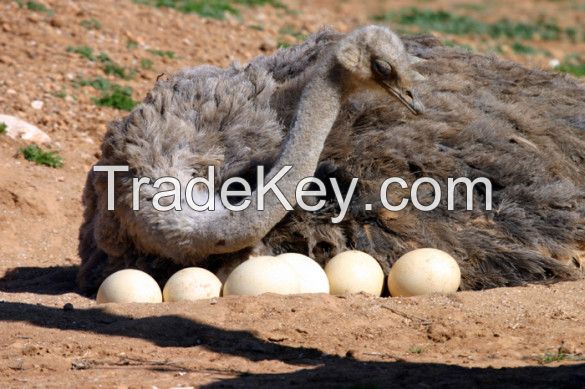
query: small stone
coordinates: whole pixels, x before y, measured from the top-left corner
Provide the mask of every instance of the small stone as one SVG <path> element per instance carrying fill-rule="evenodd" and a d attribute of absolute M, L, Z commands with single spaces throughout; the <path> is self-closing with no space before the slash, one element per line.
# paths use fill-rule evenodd
<path fill-rule="evenodd" d="M 13 139 L 19 138 L 36 143 L 50 143 L 51 139 L 48 135 L 37 127 L 25 121 L 14 116 L 0 114 L 0 123 L 6 124 L 6 135 Z"/>
<path fill-rule="evenodd" d="M 31 107 L 36 110 L 39 110 L 43 108 L 44 104 L 44 102 L 40 100 L 33 100 L 31 103 Z"/>
<path fill-rule="evenodd" d="M 23 105 L 27 105 L 29 104 L 29 100 L 27 95 L 23 94 L 18 94 L 16 97 L 15 101 L 20 104 Z"/>
<path fill-rule="evenodd" d="M 549 65 L 551 68 L 555 68 L 559 66 L 560 65 L 560 61 L 558 59 L 554 58 L 549 61 Z"/>
<path fill-rule="evenodd" d="M 0 56 L 0 63 L 3 63 L 9 65 L 14 64 L 14 62 L 10 57 L 6 56 L 2 55 L 4 56 Z"/>
<path fill-rule="evenodd" d="M 53 27 L 60 28 L 64 26 L 66 24 L 62 17 L 55 16 L 57 17 L 53 17 L 50 21 L 50 25 Z"/>
<path fill-rule="evenodd" d="M 27 16 L 27 20 L 31 22 L 36 23 L 40 21 L 41 20 L 41 16 L 39 14 L 35 13 L 29 13 Z"/>
<path fill-rule="evenodd" d="M 284 43 L 291 46 L 297 44 L 298 42 L 296 38 L 292 36 L 288 35 L 284 35 L 281 39 L 283 43 Z"/>
<path fill-rule="evenodd" d="M 345 355 L 346 358 L 355 359 L 357 355 L 357 352 L 355 350 L 351 350 L 351 349 L 347 351 Z"/>
<path fill-rule="evenodd" d="M 63 310 L 66 311 L 70 311 L 74 310 L 74 306 L 70 303 L 66 303 L 65 305 L 64 303 Z"/>
<path fill-rule="evenodd" d="M 276 49 L 276 43 L 271 39 L 266 39 L 260 44 L 259 49 L 265 52 L 274 51 L 272 50 Z"/>

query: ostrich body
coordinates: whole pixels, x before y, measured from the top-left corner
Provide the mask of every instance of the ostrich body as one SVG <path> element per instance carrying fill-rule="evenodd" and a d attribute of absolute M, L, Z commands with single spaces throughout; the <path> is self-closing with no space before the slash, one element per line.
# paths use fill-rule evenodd
<path fill-rule="evenodd" d="M 298 47 L 255 59 L 245 68 L 220 69 L 207 66 L 190 69 L 157 84 L 142 104 L 123 120 L 112 123 L 103 144 L 99 165 L 128 165 L 131 172 L 116 174 L 116 211 L 107 211 L 106 173 L 89 173 L 84 195 L 85 219 L 80 232 L 81 267 L 78 279 L 83 290 L 93 291 L 109 273 L 129 266 L 145 270 L 162 282 L 182 266 L 203 266 L 215 271 L 247 258 L 251 254 L 276 254 L 289 251 L 307 254 L 323 264 L 335 254 L 351 248 L 371 253 L 387 272 L 394 261 L 407 251 L 421 247 L 435 247 L 451 253 L 462 267 L 463 288 L 481 288 L 576 278 L 585 247 L 585 89 L 567 77 L 527 69 L 512 63 L 444 48 L 429 38 L 406 38 L 407 51 L 398 37 L 385 28 L 370 26 L 344 36 L 325 29 Z M 252 179 L 258 165 L 267 166 L 267 181 L 286 165 L 294 166 L 279 183 L 279 187 L 293 207 L 296 185 L 303 177 L 336 178 L 345 193 L 352 177 L 360 178 L 347 217 L 339 225 L 330 222 L 339 209 L 328 187 L 325 207 L 318 212 L 286 211 L 275 196 L 265 196 L 265 211 L 257 212 L 254 194 L 246 211 L 233 213 L 223 208 L 200 213 L 184 206 L 182 211 L 155 212 L 150 201 L 158 190 L 149 185 L 141 186 L 141 211 L 132 211 L 132 177 L 176 177 L 183 185 L 194 176 L 206 176 L 207 166 L 216 166 L 215 187 L 234 175 Z M 449 177 L 487 177 L 494 183 L 494 211 L 465 210 L 463 195 L 455 201 L 455 211 L 447 211 L 446 199 L 433 212 L 422 212 L 410 207 L 395 213 L 380 206 L 379 187 L 387 177 L 401 177 L 410 182 L 421 176 L 432 177 L 445 186 Z M 486 199 L 477 186 L 472 194 L 477 205 Z M 414 95 L 413 84 L 426 107 L 424 115 L 414 116 L 423 108 Z M 418 193 L 424 204 L 434 196 L 431 189 Z M 402 190 L 392 196 L 409 197 Z"/>

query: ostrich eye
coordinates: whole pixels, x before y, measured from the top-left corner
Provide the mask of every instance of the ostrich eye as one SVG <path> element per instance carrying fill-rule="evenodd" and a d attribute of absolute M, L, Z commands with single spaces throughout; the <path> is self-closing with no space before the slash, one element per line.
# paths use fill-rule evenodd
<path fill-rule="evenodd" d="M 381 76 L 385 77 L 389 77 L 392 73 L 392 68 L 390 64 L 383 60 L 377 59 L 373 61 L 373 68 L 376 73 Z"/>

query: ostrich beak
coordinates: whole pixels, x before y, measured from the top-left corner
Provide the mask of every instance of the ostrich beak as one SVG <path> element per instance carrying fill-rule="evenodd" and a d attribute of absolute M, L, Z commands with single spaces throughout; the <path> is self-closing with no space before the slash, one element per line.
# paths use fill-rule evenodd
<path fill-rule="evenodd" d="M 392 85 L 385 83 L 384 82 L 384 86 L 387 91 L 394 96 L 410 110 L 415 115 L 423 113 L 424 109 L 423 105 L 413 92 L 410 90 L 406 90 L 400 89 Z"/>

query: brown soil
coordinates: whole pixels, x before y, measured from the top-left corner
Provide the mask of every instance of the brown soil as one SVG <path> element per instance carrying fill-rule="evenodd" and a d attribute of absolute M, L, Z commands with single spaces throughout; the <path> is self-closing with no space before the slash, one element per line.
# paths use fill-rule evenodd
<path fill-rule="evenodd" d="M 78 294 L 74 282 L 79 259 L 75 251 L 82 209 L 80 199 L 86 172 L 99 156 L 99 145 L 108 121 L 123 114 L 115 109 L 96 107 L 91 98 L 100 94 L 89 86 L 74 88 L 72 80 L 105 77 L 98 63 L 67 52 L 67 47 L 87 45 L 126 67 L 139 69 L 134 80 L 107 79 L 134 88 L 134 99 L 141 99 L 159 74 L 206 62 L 224 66 L 235 60 L 242 62 L 276 47 L 277 40 L 295 40 L 278 33 L 284 25 L 303 33 L 314 31 L 323 23 L 345 30 L 368 22 L 368 16 L 390 8 L 377 1 L 287 1 L 292 12 L 268 7 L 244 10 L 240 21 L 232 16 L 221 22 L 135 4 L 130 1 L 42 1 L 54 15 L 22 9 L 15 1 L 3 0 L 0 5 L 0 113 L 16 115 L 40 127 L 54 139 L 50 146 L 66 159 L 62 169 L 37 166 L 17 155 L 24 142 L 0 136 L 0 387 L 67 386 L 163 387 L 213 385 L 242 386 L 353 386 L 364 387 L 485 385 L 585 387 L 585 281 L 412 298 L 374 298 L 362 295 L 344 297 L 267 295 L 257 298 L 224 298 L 188 304 L 130 305 L 97 306 L 94 301 Z M 521 19 L 537 17 L 540 13 L 555 15 L 563 24 L 584 24 L 585 11 L 571 7 L 572 2 L 519 1 L 498 3 L 476 17 L 489 20 L 512 14 Z M 568 52 L 585 53 L 585 47 L 564 42 L 532 42 L 536 46 L 546 48 L 560 59 Z M 547 66 L 544 58 L 519 56 L 504 51 L 504 55 L 537 66 Z M 442 0 L 423 7 L 458 9 L 459 1 Z M 175 51 L 178 59 L 162 58 L 149 53 L 148 48 Z M 80 25 L 81 20 L 99 19 L 100 30 L 88 30 Z M 141 58 L 153 60 L 153 69 L 140 70 Z M 43 100 L 44 107 L 37 111 L 30 106 L 32 100 Z M 412 6 L 412 1 L 395 1 L 390 7 Z M 443 37 L 472 44 L 475 39 Z M 128 40 L 136 41 L 139 47 L 127 49 Z"/>

